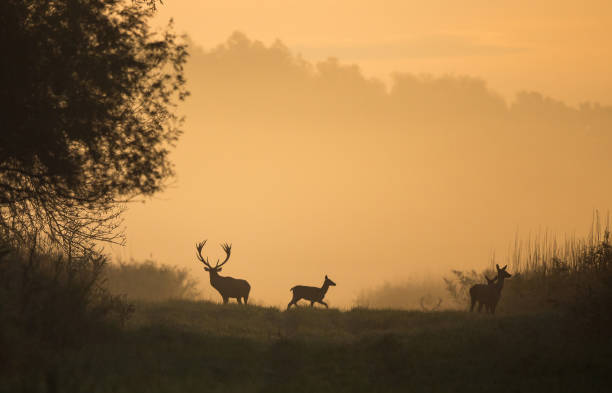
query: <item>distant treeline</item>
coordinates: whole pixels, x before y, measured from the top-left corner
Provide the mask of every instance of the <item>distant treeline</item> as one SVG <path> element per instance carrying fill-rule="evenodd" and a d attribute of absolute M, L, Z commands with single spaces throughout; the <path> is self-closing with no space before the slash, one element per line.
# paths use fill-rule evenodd
<path fill-rule="evenodd" d="M 294 53 L 280 41 L 267 45 L 236 31 L 222 44 L 210 49 L 202 49 L 192 44 L 191 59 L 187 65 L 190 87 L 197 95 L 188 105 L 206 106 L 205 117 L 225 119 L 229 111 L 239 112 L 247 122 L 255 118 L 273 118 L 277 121 L 289 120 L 293 123 L 317 124 L 317 128 L 335 125 L 348 131 L 373 127 L 379 130 L 390 127 L 416 132 L 413 126 L 425 123 L 451 125 L 454 130 L 467 122 L 482 128 L 494 126 L 534 126 L 540 129 L 554 125 L 563 128 L 579 128 L 591 132 L 605 132 L 612 121 L 612 107 L 588 102 L 575 107 L 541 93 L 525 90 L 519 91 L 513 99 L 508 100 L 487 86 L 484 80 L 471 76 L 417 74 L 402 72 L 393 72 L 389 86 L 379 79 L 366 77 L 357 65 L 344 63 L 333 57 L 317 62 L 311 62 Z"/>

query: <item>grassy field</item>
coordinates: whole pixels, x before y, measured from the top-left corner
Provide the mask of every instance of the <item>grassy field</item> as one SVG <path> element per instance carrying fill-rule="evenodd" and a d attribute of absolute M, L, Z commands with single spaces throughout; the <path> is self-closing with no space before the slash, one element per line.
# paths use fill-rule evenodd
<path fill-rule="evenodd" d="M 136 303 L 136 312 L 123 329 L 109 331 L 100 340 L 64 354 L 41 382 L 39 391 L 136 392 L 462 392 L 551 392 L 555 391 L 580 392 L 608 391 L 612 377 L 612 343 L 609 337 L 595 337 L 577 333 L 580 328 L 557 314 L 501 315 L 493 316 L 454 311 L 431 312 L 355 309 L 347 311 L 301 308 L 286 312 L 277 309 L 253 306 L 223 305 L 192 301 L 169 301 L 161 303 Z"/>
<path fill-rule="evenodd" d="M 435 300 L 433 288 L 422 285 L 386 286 L 366 294 L 365 304 L 375 304 L 378 308 L 326 309 L 305 307 L 284 311 L 272 307 L 225 305 L 195 300 L 193 281 L 182 270 L 149 262 L 107 267 L 102 259 L 67 259 L 57 255 L 10 250 L 0 254 L 0 392 L 185 392 L 608 392 L 612 383 L 612 248 L 608 227 L 601 236 L 592 236 L 590 242 L 570 243 L 563 250 L 544 242 L 516 252 L 516 272 L 504 287 L 496 316 L 449 310 L 431 312 L 385 309 L 386 298 L 412 299 L 413 307 L 418 307 L 417 299 L 430 295 Z M 481 278 L 483 273 L 453 271 L 453 276 L 444 282 L 450 295 L 443 307 L 467 305 L 466 290 Z M 151 296 L 151 288 L 165 288 Z M 388 296 L 399 292 L 406 296 Z"/>

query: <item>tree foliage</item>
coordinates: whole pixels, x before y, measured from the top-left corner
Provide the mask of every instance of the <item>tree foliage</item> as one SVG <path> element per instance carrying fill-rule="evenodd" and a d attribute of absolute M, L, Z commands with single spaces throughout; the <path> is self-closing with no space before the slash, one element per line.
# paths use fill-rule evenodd
<path fill-rule="evenodd" d="M 155 8 L 146 1 L 116 0 L 4 0 L 0 5 L 0 106 L 3 111 L 0 134 L 0 229 L 6 238 L 16 240 L 41 232 L 54 242 L 84 248 L 99 240 L 116 241 L 120 202 L 159 192 L 174 171 L 168 159 L 169 149 L 180 135 L 180 120 L 173 112 L 176 103 L 186 97 L 183 68 L 187 55 L 186 47 L 173 32 L 171 26 L 160 32 L 152 32 L 148 24 Z"/>

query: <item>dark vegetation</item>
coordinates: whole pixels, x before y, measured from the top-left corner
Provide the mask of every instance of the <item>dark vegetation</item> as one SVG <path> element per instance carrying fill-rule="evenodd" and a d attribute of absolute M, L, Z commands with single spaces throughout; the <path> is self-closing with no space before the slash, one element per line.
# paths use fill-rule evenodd
<path fill-rule="evenodd" d="M 0 354 L 0 391 L 57 391 L 56 369 L 72 351 L 105 339 L 111 331 L 118 329 L 123 325 L 134 308 L 121 296 L 113 295 L 102 285 L 101 275 L 106 261 L 103 256 L 92 255 L 76 258 L 66 257 L 60 253 L 44 252 L 35 244 L 17 249 L 5 244 L 0 244 Z"/>
<path fill-rule="evenodd" d="M 225 305 L 188 301 L 168 301 L 160 303 L 137 303 L 135 312 L 124 328 L 106 332 L 80 346 L 58 351 L 51 361 L 41 362 L 27 373 L 15 373 L 3 378 L 3 391 L 53 391 L 52 386 L 57 386 L 57 391 L 102 391 L 199 392 L 203 391 L 246 392 L 291 392 L 454 391 L 460 392 L 513 391 L 532 392 L 547 391 L 606 391 L 610 381 L 609 368 L 610 345 L 600 339 L 588 335 L 556 313 L 489 316 L 456 311 L 434 312 L 353 309 L 346 311 L 300 308 L 287 312 L 257 306 Z"/>
<path fill-rule="evenodd" d="M 121 242 L 120 220 L 121 202 L 152 195 L 162 189 L 173 172 L 168 156 L 170 147 L 180 135 L 180 121 L 173 112 L 175 103 L 185 97 L 183 67 L 188 52 L 169 28 L 158 35 L 150 31 L 148 21 L 153 14 L 152 8 L 140 0 L 7 0 L 0 3 L 0 105 L 2 109 L 2 130 L 0 134 L 0 235 L 11 244 L 20 245 L 36 236 L 54 243 L 68 253 L 86 253 L 99 241 Z"/>

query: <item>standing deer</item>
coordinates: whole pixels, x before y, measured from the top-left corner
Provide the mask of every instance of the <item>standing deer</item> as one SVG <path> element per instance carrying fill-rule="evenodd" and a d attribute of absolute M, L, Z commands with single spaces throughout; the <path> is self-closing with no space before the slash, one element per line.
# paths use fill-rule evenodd
<path fill-rule="evenodd" d="M 488 283 L 487 285 L 477 284 L 470 288 L 471 305 L 470 312 L 472 312 L 477 301 L 479 303 L 478 312 L 480 312 L 483 305 L 489 313 L 494 314 L 496 306 L 500 299 L 505 278 L 509 278 L 512 276 L 506 271 L 507 265 L 501 268 L 497 264 L 496 267 L 498 274 L 496 278 L 492 280 L 485 276 Z"/>
<path fill-rule="evenodd" d="M 491 280 L 488 276 L 484 275 L 485 279 L 487 280 L 487 284 L 477 284 L 471 287 L 469 291 L 471 299 L 471 307 L 470 311 L 473 311 L 474 306 L 477 301 L 479 304 L 479 313 L 484 303 L 480 302 L 479 298 L 480 299 L 486 296 L 486 292 L 489 286 L 494 284 L 497 279 L 497 277 Z"/>
<path fill-rule="evenodd" d="M 244 300 L 244 304 L 247 304 L 250 290 L 250 285 L 246 280 L 220 276 L 218 272 L 222 271 L 221 267 L 229 260 L 231 253 L 231 246 L 226 243 L 221 245 L 226 254 L 225 260 L 220 263 L 218 259 L 216 264 L 213 268 L 207 258 L 202 257 L 202 250 L 208 240 L 205 240 L 196 244 L 197 254 L 197 258 L 205 265 L 204 270 L 209 272 L 211 286 L 215 288 L 219 292 L 223 299 L 224 304 L 227 304 L 229 298 L 236 298 L 238 303 L 242 303 L 241 299 Z"/>
<path fill-rule="evenodd" d="M 322 304 L 328 309 L 328 305 L 323 301 L 323 299 L 330 286 L 337 286 L 331 279 L 329 279 L 326 274 L 325 280 L 322 287 L 303 286 L 301 285 L 295 286 L 290 289 L 293 293 L 293 297 L 287 308 L 288 311 L 292 304 L 297 306 L 297 302 L 301 299 L 309 300 L 312 303 L 310 305 L 312 308 L 315 302 Z"/>

